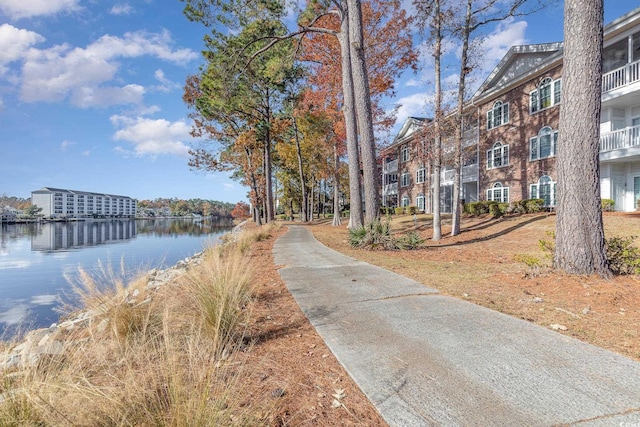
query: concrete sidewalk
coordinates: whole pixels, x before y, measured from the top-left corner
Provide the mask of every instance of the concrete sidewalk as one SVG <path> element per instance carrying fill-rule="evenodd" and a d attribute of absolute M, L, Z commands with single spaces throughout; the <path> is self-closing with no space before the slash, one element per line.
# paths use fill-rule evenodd
<path fill-rule="evenodd" d="M 640 363 L 538 326 L 455 298 L 439 295 L 437 291 L 407 278 L 346 256 L 327 248 L 315 240 L 309 228 L 302 226 L 290 226 L 289 231 L 276 242 L 273 250 L 275 265 L 284 265 L 279 271 L 288 288 L 306 315 L 337 358 L 391 426 L 550 426 L 559 425 L 640 427 Z"/>

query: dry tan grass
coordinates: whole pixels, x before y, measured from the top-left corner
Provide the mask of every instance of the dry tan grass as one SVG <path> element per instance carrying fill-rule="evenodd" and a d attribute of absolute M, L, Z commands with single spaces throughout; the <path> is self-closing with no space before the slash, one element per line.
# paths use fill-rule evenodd
<path fill-rule="evenodd" d="M 67 330 L 55 338 L 72 343 L 62 355 L 41 358 L 37 366 L 11 372 L 0 372 L 0 425 L 67 425 L 82 426 L 119 425 L 212 426 L 222 425 L 239 426 L 267 425 L 274 403 L 246 405 L 251 396 L 243 384 L 243 332 L 246 326 L 253 273 L 247 266 L 247 259 L 237 244 L 223 248 L 209 249 L 201 265 L 192 268 L 175 283 L 162 286 L 155 292 L 146 289 L 146 280 L 139 278 L 127 284 L 107 267 L 98 279 L 81 270 L 76 288 L 83 310 L 90 310 L 94 314 L 88 327 Z M 251 231 L 251 236 L 259 236 L 263 231 Z M 107 277 L 110 283 L 100 282 Z"/>

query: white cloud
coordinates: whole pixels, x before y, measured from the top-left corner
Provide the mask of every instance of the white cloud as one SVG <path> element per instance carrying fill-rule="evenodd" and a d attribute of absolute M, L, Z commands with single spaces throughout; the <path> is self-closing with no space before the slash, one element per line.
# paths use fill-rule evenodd
<path fill-rule="evenodd" d="M 191 127 L 186 122 L 182 121 L 170 122 L 163 119 L 151 119 L 142 117 L 134 118 L 113 115 L 110 120 L 115 127 L 119 128 L 114 135 L 114 140 L 127 142 L 133 146 L 133 150 L 137 156 L 143 156 L 148 155 L 153 156 L 166 154 L 187 157 L 189 148 L 183 141 L 191 139 L 190 133 Z M 122 153 L 129 151 L 121 147 L 116 149 Z"/>
<path fill-rule="evenodd" d="M 425 117 L 429 102 L 433 101 L 433 94 L 423 92 L 419 92 L 400 98 L 397 102 L 398 108 L 396 118 L 396 124 L 403 124 L 408 117 Z"/>
<path fill-rule="evenodd" d="M 28 18 L 38 16 L 53 15 L 62 12 L 71 12 L 79 9 L 79 0 L 2 0 L 0 3 L 0 10 L 13 19 Z"/>
<path fill-rule="evenodd" d="M 71 146 L 76 144 L 74 143 L 66 140 L 62 142 L 60 146 L 60 150 L 64 152 L 65 151 Z"/>
<path fill-rule="evenodd" d="M 152 89 L 161 92 L 167 93 L 177 88 L 181 88 L 181 85 L 166 78 L 165 74 L 164 74 L 163 70 L 159 69 L 155 71 L 154 76 L 157 81 L 160 82 L 160 85 L 153 86 Z"/>
<path fill-rule="evenodd" d="M 482 41 L 480 49 L 482 56 L 482 60 L 479 65 L 485 73 L 490 72 L 504 56 L 512 46 L 527 44 L 528 42 L 525 36 L 527 25 L 527 21 L 516 21 L 513 17 L 499 23 L 494 31 L 485 37 Z"/>
<path fill-rule="evenodd" d="M 5 65 L 23 58 L 29 48 L 36 43 L 42 42 L 46 39 L 37 33 L 28 30 L 20 29 L 8 24 L 2 24 L 0 27 L 0 77 L 6 71 Z"/>
<path fill-rule="evenodd" d="M 127 15 L 132 13 L 133 11 L 133 7 L 128 4 L 115 4 L 111 9 L 109 13 L 115 15 Z"/>
<path fill-rule="evenodd" d="M 71 100 L 72 104 L 82 108 L 95 107 L 101 107 L 113 105 L 120 105 L 133 104 L 138 105 L 142 103 L 145 90 L 141 85 L 130 84 L 123 87 L 108 87 L 104 88 L 94 87 L 84 87 L 74 91 Z"/>
<path fill-rule="evenodd" d="M 69 98 L 75 106 L 85 107 L 130 104 L 139 104 L 145 91 L 141 86 L 133 84 L 120 87 L 107 85 L 116 78 L 121 65 L 117 60 L 125 58 L 135 58 L 148 55 L 167 61 L 182 64 L 197 57 L 197 53 L 189 49 L 171 49 L 172 39 L 167 31 L 160 33 L 151 33 L 143 32 L 127 33 L 122 37 L 106 35 L 84 48 L 74 48 L 65 44 L 42 50 L 32 49 L 25 55 L 22 78 L 21 99 L 26 102 L 59 102 Z"/>

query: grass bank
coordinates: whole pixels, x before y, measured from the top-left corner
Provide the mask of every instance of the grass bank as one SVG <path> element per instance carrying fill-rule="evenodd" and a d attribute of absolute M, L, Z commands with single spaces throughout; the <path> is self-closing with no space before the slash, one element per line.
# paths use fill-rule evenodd
<path fill-rule="evenodd" d="M 55 343 L 60 350 L 36 353 L 24 363 L 0 369 L 0 426 L 55 426 L 66 425 L 83 426 L 118 425 L 208 426 L 212 425 L 245 426 L 269 425 L 271 416 L 276 410 L 274 402 L 251 397 L 242 380 L 244 370 L 243 353 L 251 344 L 245 338 L 255 275 L 247 256 L 253 242 L 267 238 L 273 230 L 269 225 L 237 234 L 223 245 L 207 249 L 199 262 L 190 264 L 185 272 L 162 286 L 151 286 L 147 273 L 126 284 L 108 269 L 98 278 L 80 270 L 76 290 L 82 305 L 67 317 L 74 320 L 39 339 L 34 351 Z M 4 344 L 3 353 L 10 354 L 20 343 Z M 77 321 L 79 312 L 83 313 L 82 322 Z"/>

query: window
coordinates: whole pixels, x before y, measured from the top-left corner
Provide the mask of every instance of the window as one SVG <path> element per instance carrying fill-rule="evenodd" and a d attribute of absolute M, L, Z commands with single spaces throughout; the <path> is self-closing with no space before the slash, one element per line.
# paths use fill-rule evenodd
<path fill-rule="evenodd" d="M 558 131 L 553 131 L 551 127 L 546 126 L 541 129 L 538 136 L 530 138 L 530 160 L 532 161 L 549 157 L 555 156 L 556 152 L 556 147 L 558 135 Z"/>
<path fill-rule="evenodd" d="M 405 172 L 401 176 L 401 186 L 404 187 L 408 186 L 410 182 L 410 174 Z"/>
<path fill-rule="evenodd" d="M 496 142 L 493 147 L 493 148 L 487 151 L 487 169 L 502 167 L 503 166 L 507 166 L 509 162 L 509 145 L 504 145 L 500 142 Z"/>
<path fill-rule="evenodd" d="M 509 107 L 508 103 L 503 103 L 500 101 L 498 101 L 494 104 L 492 109 L 488 111 L 487 116 L 487 129 L 491 129 L 507 123 L 508 123 L 509 119 Z"/>
<path fill-rule="evenodd" d="M 419 211 L 423 212 L 426 210 L 425 207 L 425 197 L 423 193 L 420 193 L 417 197 L 416 201 L 417 207 Z"/>
<path fill-rule="evenodd" d="M 404 162 L 405 162 L 409 161 L 409 146 L 407 145 L 403 145 L 401 148 L 401 161 Z"/>
<path fill-rule="evenodd" d="M 556 183 L 548 176 L 542 176 L 538 181 L 538 183 L 531 185 L 530 190 L 530 198 L 535 199 L 543 199 L 544 203 L 543 205 L 547 207 L 551 207 L 556 205 Z"/>
<path fill-rule="evenodd" d="M 493 185 L 493 187 L 487 190 L 487 200 L 491 201 L 495 201 L 501 203 L 509 203 L 509 187 L 504 187 L 499 181 Z"/>
<path fill-rule="evenodd" d="M 424 167 L 422 167 L 416 171 L 416 183 L 424 183 L 426 180 L 426 171 Z"/>
<path fill-rule="evenodd" d="M 561 99 L 561 87 L 562 89 L 561 79 L 555 80 L 555 81 L 548 77 L 543 79 L 536 89 L 530 93 L 530 112 L 533 113 L 550 107 L 559 104 Z"/>
<path fill-rule="evenodd" d="M 410 206 L 410 200 L 409 196 L 405 195 L 406 196 L 403 196 L 401 201 L 402 205 L 402 207 L 406 207 Z"/>

